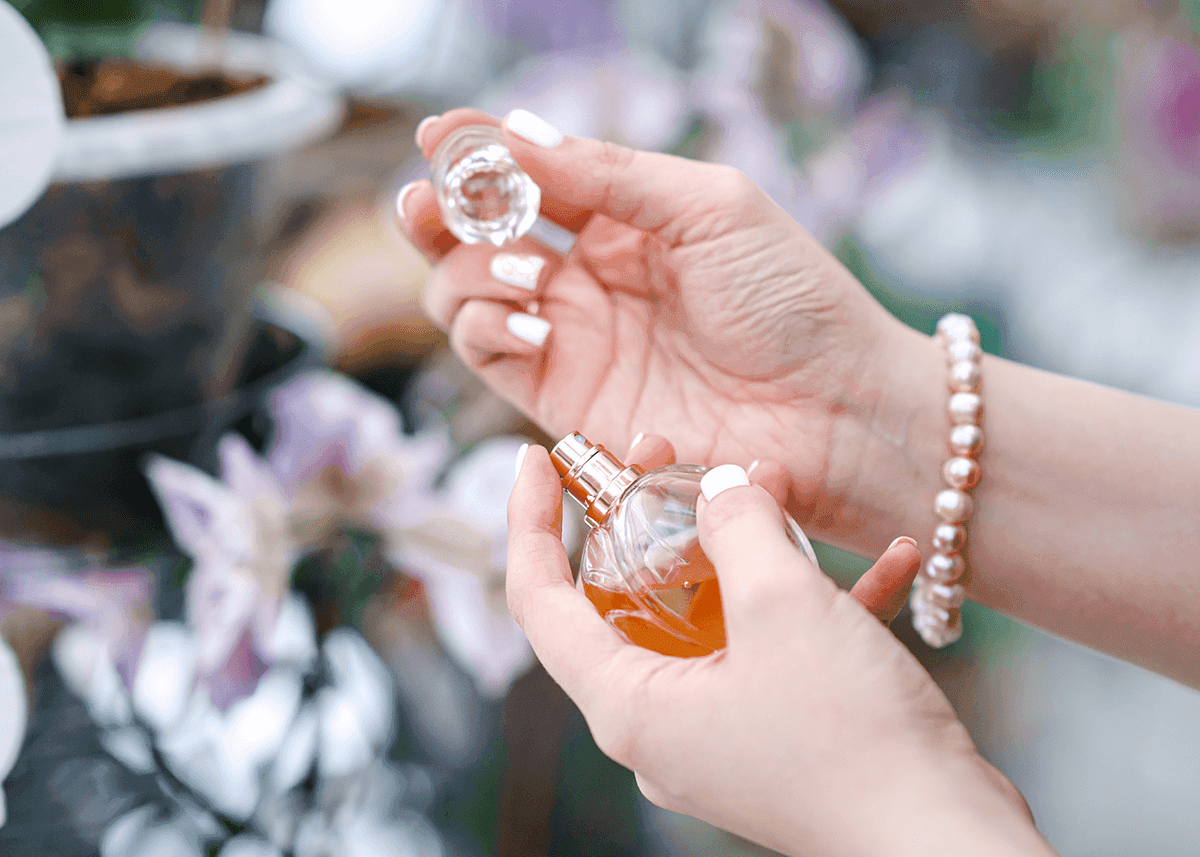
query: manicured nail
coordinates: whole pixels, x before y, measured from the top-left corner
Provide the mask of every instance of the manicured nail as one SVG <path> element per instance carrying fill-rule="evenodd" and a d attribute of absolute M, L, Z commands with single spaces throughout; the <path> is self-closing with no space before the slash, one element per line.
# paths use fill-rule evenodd
<path fill-rule="evenodd" d="M 748 475 L 753 473 L 761 464 L 761 460 L 755 458 L 751 463 L 747 469 L 746 467 L 746 471 Z"/>
<path fill-rule="evenodd" d="M 701 490 L 706 500 L 710 501 L 725 490 L 736 487 L 748 486 L 750 482 L 744 469 L 737 465 L 727 464 L 712 468 L 703 475 L 701 481 Z"/>
<path fill-rule="evenodd" d="M 516 109 L 509 113 L 504 121 L 506 126 L 511 132 L 536 145 L 547 148 L 553 148 L 562 142 L 564 138 L 562 133 L 552 125 L 529 111 L 522 109 Z"/>
<path fill-rule="evenodd" d="M 914 547 L 918 547 L 917 542 L 913 538 L 906 536 L 902 536 L 897 538 L 889 545 L 888 550 L 890 550 L 899 544 L 904 543 L 910 544 Z"/>
<path fill-rule="evenodd" d="M 407 217 L 405 213 L 405 203 L 408 196 L 416 187 L 418 182 L 414 181 L 406 184 L 401 188 L 397 195 L 396 204 L 397 213 L 401 220 L 407 221 Z"/>
<path fill-rule="evenodd" d="M 499 253 L 493 257 L 490 263 L 490 270 L 493 277 L 502 283 L 530 290 L 536 289 L 541 271 L 546 263 L 544 259 L 534 255 Z"/>
<path fill-rule="evenodd" d="M 551 328 L 551 324 L 543 319 L 526 313 L 516 312 L 509 315 L 506 320 L 506 326 L 511 334 L 525 342 L 538 347 L 542 346 Z"/>
<path fill-rule="evenodd" d="M 418 124 L 414 136 L 415 141 L 419 148 L 423 148 L 423 135 L 431 124 L 435 121 L 440 118 L 440 114 L 435 114 L 426 117 Z"/>
<path fill-rule="evenodd" d="M 516 455 L 515 462 L 515 478 L 519 478 L 523 462 L 529 447 L 529 443 L 524 443 L 519 449 Z"/>
<path fill-rule="evenodd" d="M 633 450 L 646 436 L 644 432 L 639 432 L 633 439 L 628 448 L 627 454 Z"/>

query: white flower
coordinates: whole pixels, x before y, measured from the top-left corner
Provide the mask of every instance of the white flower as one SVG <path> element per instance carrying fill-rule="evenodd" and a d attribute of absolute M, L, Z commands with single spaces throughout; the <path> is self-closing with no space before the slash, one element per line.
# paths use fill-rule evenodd
<path fill-rule="evenodd" d="M 0 827 L 6 821 L 6 804 L 2 784 L 4 779 L 15 764 L 24 739 L 28 716 L 28 704 L 23 673 L 15 653 L 4 640 L 0 638 Z"/>

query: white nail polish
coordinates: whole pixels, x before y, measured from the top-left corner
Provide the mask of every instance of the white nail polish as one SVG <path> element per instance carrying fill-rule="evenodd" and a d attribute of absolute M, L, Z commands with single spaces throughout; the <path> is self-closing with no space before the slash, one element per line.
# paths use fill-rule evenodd
<path fill-rule="evenodd" d="M 415 189 L 418 182 L 414 181 L 406 184 L 402 187 L 398 193 L 396 201 L 396 208 L 398 216 L 403 220 L 407 220 L 404 207 L 407 196 Z"/>
<path fill-rule="evenodd" d="M 515 460 L 515 478 L 519 478 L 523 462 L 524 459 L 529 447 L 529 443 L 524 443 L 518 450 Z"/>
<path fill-rule="evenodd" d="M 750 482 L 744 469 L 738 465 L 728 464 L 712 468 L 703 475 L 701 481 L 701 490 L 705 498 L 710 501 L 719 494 L 730 488 L 748 486 Z"/>
<path fill-rule="evenodd" d="M 495 279 L 505 284 L 531 290 L 536 289 L 540 274 L 545 264 L 545 259 L 532 255 L 500 253 L 493 257 L 490 263 L 490 272 Z"/>
<path fill-rule="evenodd" d="M 639 444 L 646 436 L 644 432 L 639 432 L 634 438 L 630 444 L 629 449 L 630 451 Z"/>
<path fill-rule="evenodd" d="M 538 317 L 520 312 L 516 312 L 509 315 L 506 320 L 506 326 L 509 332 L 522 341 L 539 347 L 543 345 L 551 327 L 550 323 Z"/>
<path fill-rule="evenodd" d="M 555 127 L 529 111 L 522 109 L 517 109 L 510 112 L 504 121 L 509 131 L 536 145 L 546 148 L 553 148 L 562 142 L 564 138 L 563 134 Z"/>

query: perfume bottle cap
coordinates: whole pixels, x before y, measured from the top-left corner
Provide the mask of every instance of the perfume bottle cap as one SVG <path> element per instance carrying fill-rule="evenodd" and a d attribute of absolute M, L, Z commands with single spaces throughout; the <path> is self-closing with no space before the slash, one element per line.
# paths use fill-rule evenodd
<path fill-rule="evenodd" d="M 646 471 L 638 465 L 626 466 L 601 445 L 593 445 L 576 431 L 556 444 L 550 453 L 551 460 L 560 476 L 564 490 L 585 508 L 587 520 L 594 525 L 602 523 L 611 512 L 617 500 L 632 483 Z"/>

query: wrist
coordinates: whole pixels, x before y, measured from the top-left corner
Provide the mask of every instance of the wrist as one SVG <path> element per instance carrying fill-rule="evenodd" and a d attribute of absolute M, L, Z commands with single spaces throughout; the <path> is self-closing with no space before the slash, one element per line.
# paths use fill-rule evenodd
<path fill-rule="evenodd" d="M 902 844 L 892 852 L 905 857 L 953 857 L 965 853 L 986 857 L 1044 857 L 1055 853 L 1037 829 L 1024 799 L 1007 778 L 977 754 L 972 758 L 955 759 L 957 765 L 949 769 L 928 767 L 922 780 L 906 793 L 910 800 L 896 820 L 900 834 L 894 841 Z M 880 841 L 876 854 L 888 853 Z"/>
<path fill-rule="evenodd" d="M 810 525 L 819 539 L 864 556 L 878 556 L 898 534 L 917 538 L 924 554 L 929 552 L 929 539 L 936 522 L 932 501 L 942 486 L 941 467 L 947 453 L 946 368 L 944 348 L 932 339 L 891 318 L 876 340 L 876 345 L 835 417 L 821 506 Z"/>

